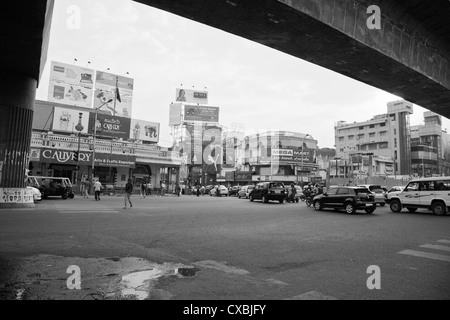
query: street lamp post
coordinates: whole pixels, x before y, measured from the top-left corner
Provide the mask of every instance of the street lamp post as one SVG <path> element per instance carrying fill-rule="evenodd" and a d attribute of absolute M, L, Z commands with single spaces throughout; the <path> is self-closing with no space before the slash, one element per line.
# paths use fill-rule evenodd
<path fill-rule="evenodd" d="M 77 158 L 76 163 L 77 161 L 76 170 L 76 177 L 77 185 L 79 182 L 79 160 L 80 146 L 81 132 L 84 128 L 82 125 L 82 117 L 83 113 L 80 112 L 79 115 L 79 119 L 78 123 L 75 127 L 75 128 L 78 132 L 78 145 L 77 154 Z"/>
<path fill-rule="evenodd" d="M 98 110 L 104 106 L 104 105 L 113 101 L 113 99 L 109 99 L 108 101 L 99 106 L 100 107 L 95 108 L 95 115 L 94 126 L 93 141 L 93 145 L 92 164 L 92 170 L 91 168 L 92 180 L 94 176 L 95 160 L 95 152 L 96 136 L 97 126 L 98 114 Z"/>

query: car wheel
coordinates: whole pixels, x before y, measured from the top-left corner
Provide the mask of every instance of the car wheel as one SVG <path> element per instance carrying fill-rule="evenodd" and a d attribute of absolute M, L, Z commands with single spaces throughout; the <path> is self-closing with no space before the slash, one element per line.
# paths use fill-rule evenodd
<path fill-rule="evenodd" d="M 356 210 L 356 209 L 353 203 L 349 202 L 347 203 L 346 203 L 345 207 L 345 211 L 349 214 L 354 214 Z"/>
<path fill-rule="evenodd" d="M 380 206 L 383 206 L 381 207 L 385 206 L 386 203 L 380 203 Z"/>
<path fill-rule="evenodd" d="M 322 210 L 322 206 L 320 202 L 321 201 L 315 201 L 314 203 L 314 207 L 316 211 L 320 211 Z"/>
<path fill-rule="evenodd" d="M 252 203 L 254 200 L 252 195 L 250 195 L 249 198 L 249 199 Z"/>
<path fill-rule="evenodd" d="M 410 212 L 416 212 L 417 210 L 417 208 L 406 207 L 408 208 L 406 209 Z"/>
<path fill-rule="evenodd" d="M 280 199 L 279 202 L 280 203 L 282 204 L 284 201 L 283 199 Z"/>
<path fill-rule="evenodd" d="M 401 203 L 397 200 L 392 200 L 391 204 L 390 205 L 390 210 L 393 212 L 400 212 L 402 209 Z"/>
<path fill-rule="evenodd" d="M 74 194 L 72 192 L 70 195 L 69 193 L 69 198 L 72 199 L 74 198 Z"/>
<path fill-rule="evenodd" d="M 375 210 L 374 208 L 368 208 L 370 209 L 365 209 L 365 212 L 369 214 L 373 213 Z"/>
<path fill-rule="evenodd" d="M 62 197 L 62 199 L 66 200 L 68 197 L 68 195 L 67 194 L 63 194 Z"/>
<path fill-rule="evenodd" d="M 433 203 L 431 208 L 432 212 L 436 215 L 445 215 L 447 212 L 447 208 L 444 203 L 440 202 L 437 202 Z"/>
<path fill-rule="evenodd" d="M 264 194 L 262 197 L 262 202 L 264 203 L 268 203 L 268 200 Z"/>

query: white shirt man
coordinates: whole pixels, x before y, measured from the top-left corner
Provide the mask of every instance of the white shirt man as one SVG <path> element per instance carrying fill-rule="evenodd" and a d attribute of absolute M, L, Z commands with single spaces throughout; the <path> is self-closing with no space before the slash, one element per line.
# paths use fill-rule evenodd
<path fill-rule="evenodd" d="M 94 184 L 95 196 L 95 201 L 100 200 L 100 195 L 101 187 L 102 187 L 101 183 L 97 180 Z"/>

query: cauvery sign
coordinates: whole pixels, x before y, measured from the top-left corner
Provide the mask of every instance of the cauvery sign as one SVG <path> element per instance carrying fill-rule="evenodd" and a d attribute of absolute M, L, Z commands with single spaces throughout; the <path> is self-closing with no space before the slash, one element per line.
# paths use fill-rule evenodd
<path fill-rule="evenodd" d="M 58 150 L 44 149 L 41 153 L 41 162 L 53 163 L 72 164 L 76 164 L 74 151 L 66 151 Z M 86 162 L 92 162 L 92 153 L 86 152 L 79 152 L 79 163 Z"/>

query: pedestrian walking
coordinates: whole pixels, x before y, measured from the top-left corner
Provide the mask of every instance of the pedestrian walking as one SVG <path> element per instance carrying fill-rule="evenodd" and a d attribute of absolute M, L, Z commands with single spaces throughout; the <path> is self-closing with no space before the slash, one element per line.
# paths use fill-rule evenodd
<path fill-rule="evenodd" d="M 140 197 L 141 199 L 146 197 L 146 185 L 142 180 L 140 187 Z"/>
<path fill-rule="evenodd" d="M 179 184 L 177 182 L 175 189 L 176 194 L 179 198 L 181 191 L 181 189 Z"/>
<path fill-rule="evenodd" d="M 84 198 L 85 192 L 85 183 L 84 185 L 85 180 L 84 178 L 80 181 L 79 185 L 80 189 L 80 196 L 81 194 Z"/>
<path fill-rule="evenodd" d="M 95 199 L 97 202 L 97 200 L 100 201 L 100 194 L 102 185 L 101 184 L 99 181 L 100 180 L 96 180 L 95 184 L 94 182 Z"/>
<path fill-rule="evenodd" d="M 161 185 L 161 196 L 165 196 L 165 190 L 166 186 L 164 182 L 162 182 Z"/>
<path fill-rule="evenodd" d="M 131 180 L 132 179 L 128 179 L 128 181 L 125 187 L 125 199 L 124 209 L 128 208 L 127 207 L 127 203 L 128 201 L 130 205 L 130 209 L 132 207 L 132 203 L 130 198 L 133 190 L 133 186 Z"/>
<path fill-rule="evenodd" d="M 83 182 L 84 188 L 84 192 L 83 197 L 85 198 L 89 198 L 90 181 L 87 179 Z"/>
<path fill-rule="evenodd" d="M 151 193 L 152 185 L 150 181 L 149 181 L 146 186 L 147 195 L 151 195 Z"/>

